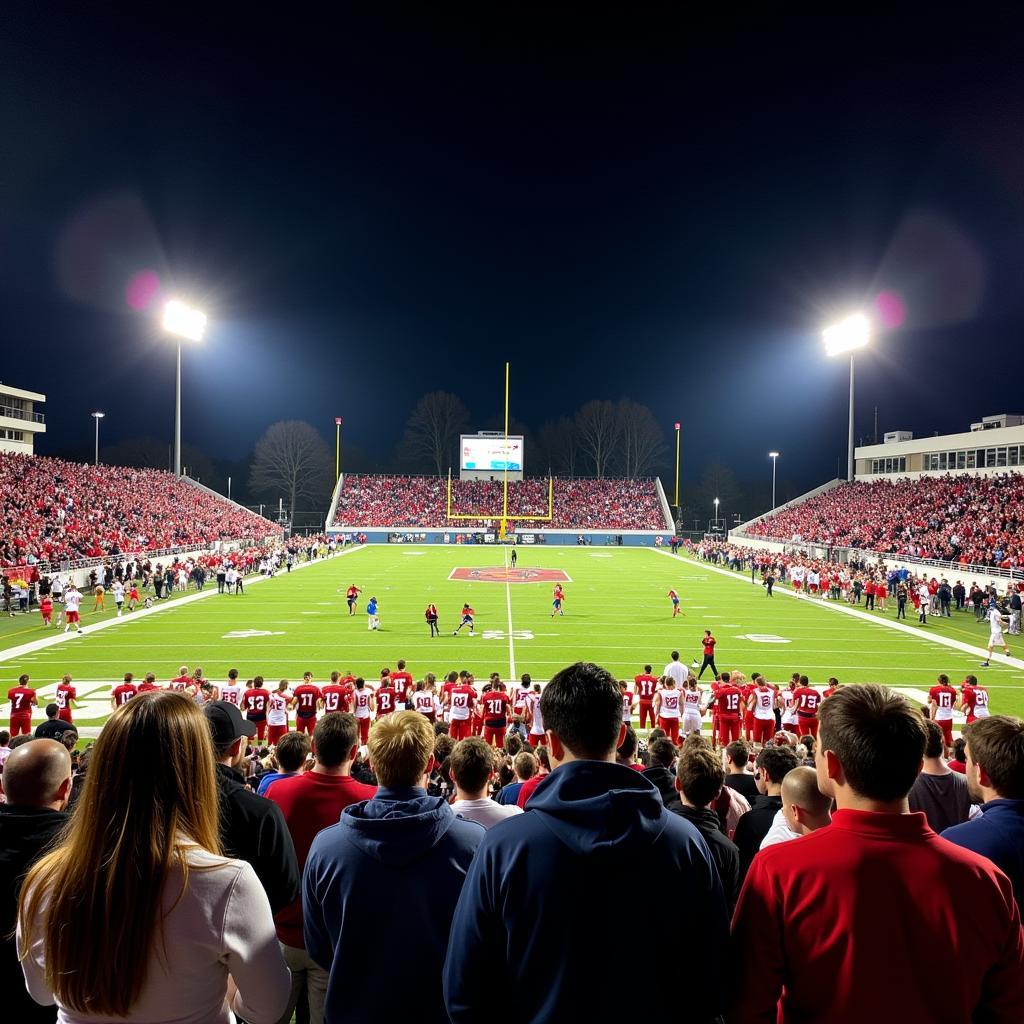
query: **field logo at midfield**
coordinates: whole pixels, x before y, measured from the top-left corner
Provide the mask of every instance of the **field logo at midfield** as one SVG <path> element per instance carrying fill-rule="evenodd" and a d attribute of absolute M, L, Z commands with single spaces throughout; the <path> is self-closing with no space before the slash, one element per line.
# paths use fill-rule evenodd
<path fill-rule="evenodd" d="M 553 569 L 498 567 L 455 567 L 447 579 L 452 580 L 474 582 L 514 583 L 571 583 L 571 579 L 563 570 Z"/>
<path fill-rule="evenodd" d="M 246 629 L 244 630 L 232 631 L 222 636 L 222 639 L 235 639 L 259 637 L 279 635 L 285 635 L 283 631 L 272 631 L 252 629 Z"/>

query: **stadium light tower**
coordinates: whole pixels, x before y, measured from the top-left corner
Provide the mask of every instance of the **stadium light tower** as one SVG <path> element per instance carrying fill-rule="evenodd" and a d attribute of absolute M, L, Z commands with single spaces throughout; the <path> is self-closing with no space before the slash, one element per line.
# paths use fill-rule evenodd
<path fill-rule="evenodd" d="M 870 321 L 862 314 L 852 314 L 839 323 L 826 328 L 822 334 L 828 356 L 850 355 L 850 387 L 849 410 L 848 462 L 848 480 L 854 480 L 854 368 L 856 351 L 867 346 L 870 341 L 871 333 Z"/>
<path fill-rule="evenodd" d="M 714 530 L 718 530 L 719 516 L 719 510 L 720 500 L 717 496 L 713 499 L 714 509 Z"/>
<path fill-rule="evenodd" d="M 780 453 L 776 451 L 772 451 L 767 454 L 772 460 L 772 510 L 776 509 L 776 463 Z"/>
<path fill-rule="evenodd" d="M 105 413 L 101 411 L 95 411 L 90 414 L 94 418 L 95 424 L 95 444 L 94 465 L 98 465 L 98 445 L 100 420 L 105 417 Z"/>
<path fill-rule="evenodd" d="M 177 338 L 177 359 L 175 425 L 174 470 L 177 477 L 181 477 L 181 339 L 197 342 L 201 341 L 205 332 L 207 318 L 205 314 L 178 300 L 171 300 L 164 306 L 163 325 L 164 330 Z"/>

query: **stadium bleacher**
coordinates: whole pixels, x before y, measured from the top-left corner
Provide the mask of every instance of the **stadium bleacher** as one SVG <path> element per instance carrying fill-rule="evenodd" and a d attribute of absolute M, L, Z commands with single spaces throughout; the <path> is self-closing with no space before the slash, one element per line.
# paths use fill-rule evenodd
<path fill-rule="evenodd" d="M 1009 473 L 992 476 L 928 476 L 923 478 L 846 483 L 748 525 L 739 535 L 779 540 L 823 543 L 900 556 L 943 560 L 1009 569 L 1024 565 L 1024 473 Z"/>
<path fill-rule="evenodd" d="M 52 562 L 207 544 L 222 539 L 261 538 L 281 532 L 269 521 L 165 471 L 74 463 L 43 457 L 0 452 L 0 566 L 13 566 L 35 561 Z"/>
<path fill-rule="evenodd" d="M 366 528 L 397 527 L 444 528 L 453 525 L 447 518 L 447 481 L 437 477 L 350 474 L 345 478 L 334 517 L 334 526 Z M 577 530 L 590 529 L 666 530 L 654 479 L 553 479 L 553 520 L 537 526 Z M 461 516 L 481 514 L 475 525 L 490 524 L 502 515 L 503 481 L 452 481 L 452 512 Z M 548 509 L 548 479 L 530 479 L 509 483 L 509 516 L 546 516 Z"/>

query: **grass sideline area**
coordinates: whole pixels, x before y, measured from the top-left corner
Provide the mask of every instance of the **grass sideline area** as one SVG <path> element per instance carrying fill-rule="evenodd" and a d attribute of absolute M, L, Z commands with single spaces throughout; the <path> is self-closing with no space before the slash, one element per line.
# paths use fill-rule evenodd
<path fill-rule="evenodd" d="M 992 712 L 1024 715 L 1024 668 L 997 662 L 980 669 L 981 656 L 940 644 L 943 637 L 982 647 L 987 642 L 988 626 L 975 624 L 973 612 L 955 613 L 952 620 L 931 619 L 924 629 L 910 618 L 911 634 L 893 629 L 895 610 L 866 621 L 829 606 L 831 602 L 796 599 L 780 592 L 771 600 L 749 577 L 651 549 L 523 546 L 517 548 L 520 582 L 486 582 L 481 576 L 504 577 L 510 550 L 492 546 L 379 546 L 365 547 L 249 586 L 243 596 L 211 594 L 145 617 L 127 613 L 109 627 L 15 656 L 11 649 L 52 635 L 37 613 L 6 621 L 0 636 L 0 697 L 27 671 L 45 704 L 65 671 L 74 676 L 82 705 L 73 715 L 85 738 L 94 735 L 109 712 L 109 691 L 127 670 L 140 677 L 151 670 L 163 684 L 184 664 L 201 667 L 215 684 L 236 666 L 244 680 L 259 672 L 272 688 L 281 677 L 296 683 L 307 669 L 322 683 L 334 668 L 376 680 L 381 669 L 404 657 L 415 677 L 467 668 L 481 681 L 495 670 L 506 680 L 527 671 L 540 682 L 573 660 L 591 659 L 630 681 L 649 662 L 658 673 L 676 648 L 686 663 L 699 658 L 703 630 L 710 627 L 718 640 L 717 667 L 761 672 L 779 684 L 799 669 L 820 687 L 831 674 L 845 683 L 881 682 L 902 688 L 920 702 L 940 671 L 957 683 L 969 672 L 990 688 Z M 561 570 L 567 577 L 565 615 L 551 618 L 553 581 L 530 579 L 536 570 Z M 476 610 L 476 635 L 451 636 L 464 600 Z M 429 601 L 439 606 L 441 637 L 431 638 L 422 612 Z M 379 598 L 381 629 L 369 632 L 364 609 L 370 595 Z M 349 617 L 343 592 L 351 582 L 363 589 L 357 614 Z M 680 591 L 684 616 L 671 619 L 670 587 Z M 85 627 L 104 620 L 83 601 Z M 1021 637 L 1008 637 L 1015 656 L 1024 656 Z M 469 579 L 451 579 L 459 567 Z"/>

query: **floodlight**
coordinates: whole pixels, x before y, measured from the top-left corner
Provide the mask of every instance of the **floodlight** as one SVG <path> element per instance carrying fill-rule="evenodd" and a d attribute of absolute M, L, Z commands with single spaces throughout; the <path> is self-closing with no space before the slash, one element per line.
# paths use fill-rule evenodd
<path fill-rule="evenodd" d="M 194 341 L 202 340 L 207 321 L 206 315 L 202 312 L 189 306 L 179 300 L 172 300 L 167 302 L 164 308 L 163 327 L 168 333 Z"/>
<path fill-rule="evenodd" d="M 831 356 L 839 355 L 865 347 L 870 341 L 871 330 L 868 318 L 862 314 L 853 314 L 842 321 L 825 329 L 823 333 L 827 354 Z"/>

